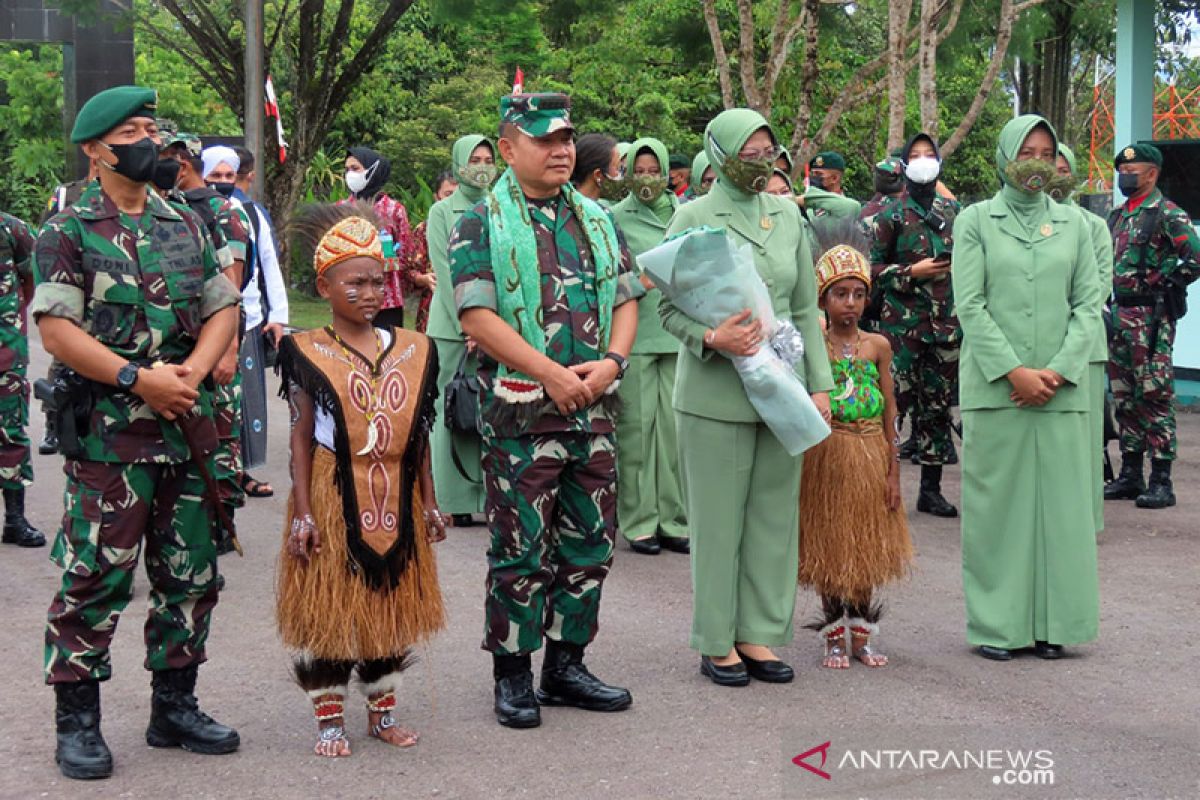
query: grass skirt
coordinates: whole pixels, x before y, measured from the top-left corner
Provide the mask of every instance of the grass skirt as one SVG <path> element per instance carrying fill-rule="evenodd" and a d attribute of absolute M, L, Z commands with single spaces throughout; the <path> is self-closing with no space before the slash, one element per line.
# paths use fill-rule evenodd
<path fill-rule="evenodd" d="M 886 506 L 886 484 L 891 455 L 879 421 L 865 421 L 855 424 L 834 423 L 831 436 L 804 453 L 800 501 L 799 583 L 812 587 L 821 594 L 854 602 L 868 602 L 874 589 L 887 582 L 907 575 L 914 555 L 903 506 L 892 512 Z"/>
<path fill-rule="evenodd" d="M 314 446 L 310 499 L 314 519 L 320 535 L 321 552 L 311 554 L 307 563 L 288 554 L 285 548 L 294 512 L 290 498 L 277 575 L 277 627 L 285 645 L 309 653 L 314 658 L 349 661 L 359 661 L 399 656 L 446 625 L 433 550 L 428 544 L 419 493 L 414 492 L 415 553 L 395 588 L 373 589 L 350 569 L 342 501 L 335 480 L 335 456 L 324 447 Z"/>

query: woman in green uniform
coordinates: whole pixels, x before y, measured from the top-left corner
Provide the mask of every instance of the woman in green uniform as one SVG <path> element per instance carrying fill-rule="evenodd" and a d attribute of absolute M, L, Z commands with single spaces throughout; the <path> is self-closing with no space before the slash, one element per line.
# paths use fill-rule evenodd
<path fill-rule="evenodd" d="M 648 292 L 639 302 L 638 332 L 619 391 L 624 407 L 617 422 L 618 516 L 620 530 L 636 553 L 656 554 L 663 548 L 686 554 L 689 550 L 685 511 L 680 487 L 674 414 L 671 404 L 679 342 L 664 330 L 657 311 L 661 294 L 645 277 L 641 279 Z M 672 216 L 680 203 L 675 194 L 667 189 L 668 150 L 658 139 L 642 138 L 632 143 L 629 153 L 632 165 L 625 179 L 632 192 L 612 209 L 613 216 L 634 258 L 661 243 Z"/>
<path fill-rule="evenodd" d="M 951 275 L 963 337 L 959 380 L 963 426 L 962 551 L 968 639 L 985 658 L 1011 660 L 1014 650 L 1031 647 L 1043 658 L 1059 658 L 1063 645 L 1086 642 L 1097 637 L 1099 604 L 1095 527 L 1092 509 L 1088 366 L 1099 308 L 1100 287 L 1090 228 L 1078 209 L 1055 203 L 1042 190 L 1055 173 L 1056 137 L 1049 123 L 1035 115 L 1022 115 L 1003 126 L 995 157 L 1003 186 L 993 198 L 970 207 L 958 217 Z"/>
<path fill-rule="evenodd" d="M 443 392 L 466 355 L 468 346 L 457 315 L 449 266 L 448 244 L 451 231 L 462 214 L 483 200 L 496 174 L 494 143 L 482 135 L 467 135 L 457 140 L 452 149 L 452 170 L 459 187 L 449 197 L 438 202 L 430 209 L 426 226 L 426 241 L 436 280 L 426 333 L 436 344 L 439 362 L 438 388 Z M 480 441 L 478 435 L 451 431 L 440 418 L 432 429 L 431 456 L 435 487 L 444 513 L 451 514 L 455 527 L 473 524 L 472 514 L 483 512 L 484 493 L 480 472 Z M 467 358 L 465 362 L 469 374 L 474 374 L 475 358 Z"/>
<path fill-rule="evenodd" d="M 702 150 L 694 157 L 692 164 L 693 186 L 696 196 L 698 197 L 708 193 L 715 179 L 715 174 L 710 165 L 707 153 Z"/>
<path fill-rule="evenodd" d="M 789 682 L 794 674 L 769 648 L 790 643 L 796 592 L 794 566 L 798 557 L 798 510 L 801 458 L 790 456 L 755 411 L 728 356 L 751 355 L 765 344 L 759 324 L 748 309 L 712 329 L 689 318 L 664 299 L 659 306 L 664 328 L 681 341 L 674 397 L 684 492 L 691 536 L 694 603 L 691 646 L 702 654 L 701 671 L 719 685 L 746 685 L 750 677 L 773 682 Z M 738 246 L 749 245 L 778 317 L 792 320 L 805 339 L 805 355 L 795 370 L 828 420 L 829 392 L 833 385 L 818 318 L 816 284 L 808 234 L 795 201 L 763 193 L 780 150 L 766 119 L 751 109 L 731 109 L 720 114 L 706 127 L 705 148 L 717 179 L 709 193 L 679 208 L 668 227 L 667 236 L 702 225 L 724 228 Z"/>

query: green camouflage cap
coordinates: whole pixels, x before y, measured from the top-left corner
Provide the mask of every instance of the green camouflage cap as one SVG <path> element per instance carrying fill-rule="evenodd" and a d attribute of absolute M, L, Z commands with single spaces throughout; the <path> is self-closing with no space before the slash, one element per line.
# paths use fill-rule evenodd
<path fill-rule="evenodd" d="M 570 106 L 570 98 L 564 93 L 526 93 L 522 94 L 505 95 L 500 102 L 500 111 L 502 124 L 512 124 L 530 137 L 541 137 L 563 130 L 575 130 L 569 116 Z"/>
<path fill-rule="evenodd" d="M 195 134 L 184 132 L 177 132 L 168 137 L 164 136 L 163 141 L 164 147 L 169 147 L 178 144 L 184 147 L 188 156 L 193 159 L 200 158 L 203 148 L 203 144 L 199 136 Z"/>
<path fill-rule="evenodd" d="M 1155 146 L 1143 143 L 1128 146 L 1122 149 L 1115 158 L 1114 165 L 1118 167 L 1126 163 L 1149 163 L 1161 168 L 1163 161 L 1162 152 Z"/>
<path fill-rule="evenodd" d="M 846 167 L 845 160 L 841 154 L 834 151 L 825 151 L 817 154 L 809 163 L 809 168 L 820 168 L 844 171 Z"/>
<path fill-rule="evenodd" d="M 143 87 L 128 85 L 110 88 L 100 92 L 89 99 L 77 113 L 71 136 L 71 143 L 80 144 L 100 137 L 132 117 L 156 118 L 157 94 L 155 90 Z"/>
<path fill-rule="evenodd" d="M 889 156 L 875 164 L 876 171 L 882 174 L 902 176 L 904 169 L 903 161 L 899 157 Z"/>

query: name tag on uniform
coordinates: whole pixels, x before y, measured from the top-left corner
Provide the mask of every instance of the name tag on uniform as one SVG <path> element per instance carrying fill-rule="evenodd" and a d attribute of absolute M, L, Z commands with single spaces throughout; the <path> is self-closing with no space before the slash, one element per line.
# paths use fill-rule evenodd
<path fill-rule="evenodd" d="M 178 255 L 165 256 L 159 260 L 161 269 L 163 273 L 177 272 L 197 270 L 202 270 L 203 264 L 200 254 L 194 250 L 192 252 Z"/>
<path fill-rule="evenodd" d="M 104 272 L 135 276 L 139 274 L 138 265 L 136 261 L 88 252 L 83 254 L 82 265 L 85 272 Z"/>

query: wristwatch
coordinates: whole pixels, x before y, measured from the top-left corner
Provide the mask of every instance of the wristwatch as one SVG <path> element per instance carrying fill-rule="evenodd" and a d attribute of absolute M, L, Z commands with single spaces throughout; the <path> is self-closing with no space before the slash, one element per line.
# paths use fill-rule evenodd
<path fill-rule="evenodd" d="M 605 359 L 609 359 L 613 361 L 617 364 L 619 369 L 617 377 L 617 381 L 623 378 L 628 367 L 629 363 L 627 358 L 614 351 L 609 351 L 604 356 Z"/>
<path fill-rule="evenodd" d="M 133 389 L 138 379 L 138 375 L 141 368 L 138 364 L 129 362 L 118 371 L 116 378 L 117 387 L 123 391 L 127 392 Z"/>

